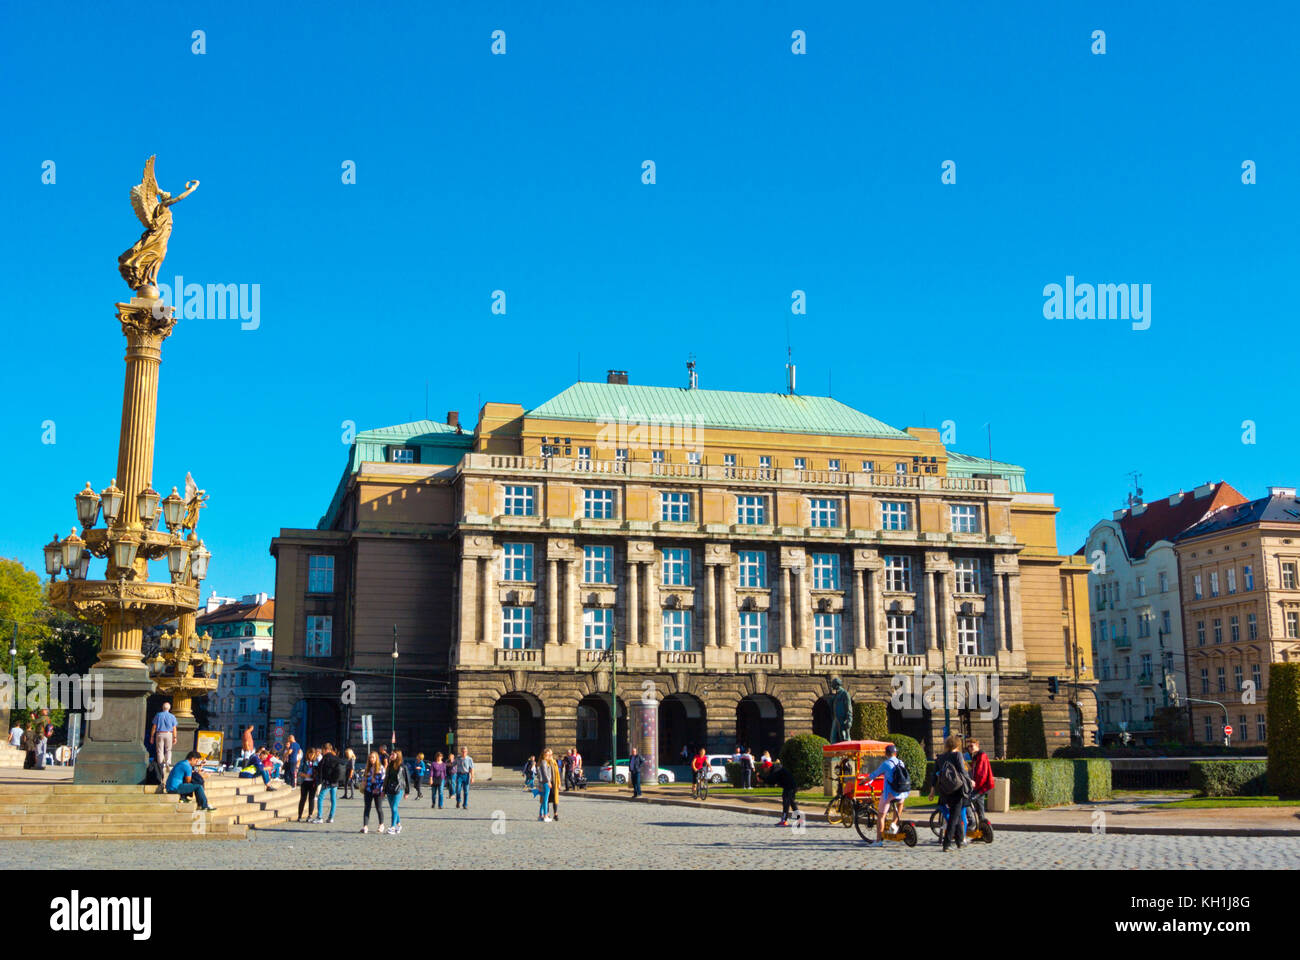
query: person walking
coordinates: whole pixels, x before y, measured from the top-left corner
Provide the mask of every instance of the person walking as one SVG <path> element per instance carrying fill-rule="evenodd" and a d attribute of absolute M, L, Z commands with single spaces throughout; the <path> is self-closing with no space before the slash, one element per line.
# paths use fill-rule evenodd
<path fill-rule="evenodd" d="M 781 765 L 777 764 L 769 767 L 759 774 L 760 779 L 772 786 L 780 787 L 782 791 L 782 814 L 777 826 L 789 826 L 790 815 L 799 813 L 796 796 L 796 783 L 792 774 Z"/>
<path fill-rule="evenodd" d="M 536 789 L 539 800 L 538 822 L 552 822 L 549 812 L 549 805 L 552 791 L 557 788 L 558 770 L 554 763 L 550 761 L 551 753 L 550 749 L 544 749 L 537 770 Z"/>
<path fill-rule="evenodd" d="M 535 756 L 530 755 L 523 768 L 523 775 L 525 783 L 525 790 L 529 792 L 536 793 L 534 786 L 537 765 Z"/>
<path fill-rule="evenodd" d="M 547 748 L 543 754 L 541 764 L 549 768 L 551 785 L 549 805 L 553 812 L 551 817 L 554 821 L 558 821 L 558 798 L 560 779 L 560 769 L 551 750 Z"/>
<path fill-rule="evenodd" d="M 742 788 L 749 789 L 753 787 L 753 782 L 755 770 L 755 761 L 751 752 L 746 747 L 740 755 L 739 760 L 741 771 L 741 776 Z"/>
<path fill-rule="evenodd" d="M 575 747 L 573 751 L 573 764 L 572 775 L 575 788 L 581 784 L 583 777 L 583 759 L 581 754 Z"/>
<path fill-rule="evenodd" d="M 317 794 L 317 812 L 313 822 L 318 824 L 324 822 L 333 823 L 337 799 L 337 787 L 343 771 L 343 765 L 335 752 L 332 744 L 327 742 L 322 749 L 315 773 L 318 785 Z M 327 797 L 330 801 L 330 810 L 328 820 L 323 820 L 324 803 Z"/>
<path fill-rule="evenodd" d="M 412 770 L 415 788 L 417 796 L 417 800 L 421 800 L 423 796 L 421 787 L 424 776 L 428 773 L 428 768 L 425 762 L 423 752 L 416 755 Z"/>
<path fill-rule="evenodd" d="M 294 735 L 290 734 L 287 739 L 283 758 L 284 766 L 284 781 L 288 787 L 298 786 L 298 773 L 301 765 L 303 754 L 303 748 L 296 740 Z"/>
<path fill-rule="evenodd" d="M 959 850 L 965 843 L 962 819 L 964 802 L 970 791 L 971 781 L 962 752 L 962 738 L 956 734 L 948 736 L 944 742 L 945 752 L 935 759 L 935 773 L 931 793 L 938 791 L 940 804 L 945 808 L 947 818 L 942 843 L 942 852 L 948 852 L 954 843 Z"/>
<path fill-rule="evenodd" d="M 357 758 L 353 748 L 346 748 L 343 760 L 344 766 L 344 778 L 343 782 L 344 790 L 343 797 L 345 800 L 354 798 L 354 783 Z"/>
<path fill-rule="evenodd" d="M 443 760 L 442 752 L 436 752 L 429 769 L 430 782 L 432 795 L 431 808 L 443 809 L 443 785 L 447 778 L 447 765 Z"/>
<path fill-rule="evenodd" d="M 364 803 L 363 824 L 360 833 L 368 833 L 368 826 L 372 805 L 378 818 L 380 834 L 385 832 L 383 816 L 383 792 L 386 773 L 377 752 L 373 751 L 369 753 L 363 776 L 362 788 Z"/>
<path fill-rule="evenodd" d="M 644 763 L 643 759 L 638 753 L 637 748 L 632 747 L 630 751 L 629 762 L 629 777 L 633 790 L 633 797 L 638 797 L 642 796 L 642 767 Z"/>
<path fill-rule="evenodd" d="M 401 825 L 399 807 L 401 801 L 410 790 L 410 778 L 400 751 L 394 751 L 389 760 L 383 788 L 391 813 L 389 835 L 400 835 Z"/>
<path fill-rule="evenodd" d="M 172 752 L 175 741 L 177 725 L 176 717 L 170 711 L 171 706 L 170 702 L 164 702 L 159 711 L 154 717 L 150 729 L 150 742 L 155 748 L 156 761 L 166 770 L 171 767 Z"/>
<path fill-rule="evenodd" d="M 20 749 L 22 745 L 23 727 L 16 722 L 10 730 L 8 742 L 12 747 Z"/>
<path fill-rule="evenodd" d="M 461 745 L 459 757 L 455 760 L 455 781 L 456 809 L 468 809 L 468 795 L 470 786 L 474 783 L 474 761 L 469 755 L 467 747 Z"/>
<path fill-rule="evenodd" d="M 21 747 L 25 753 L 23 769 L 36 769 L 36 756 L 38 740 L 33 724 L 27 723 L 22 736 Z"/>
<path fill-rule="evenodd" d="M 315 773 L 318 760 L 318 752 L 314 747 L 305 751 L 297 779 L 300 787 L 300 796 L 297 821 L 302 823 L 304 806 L 306 807 L 309 822 L 311 822 L 311 813 L 315 800 L 317 788 Z"/>

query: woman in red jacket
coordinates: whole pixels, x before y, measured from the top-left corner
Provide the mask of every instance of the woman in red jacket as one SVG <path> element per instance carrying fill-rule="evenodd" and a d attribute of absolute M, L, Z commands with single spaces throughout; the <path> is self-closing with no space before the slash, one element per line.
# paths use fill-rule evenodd
<path fill-rule="evenodd" d="M 974 782 L 971 799 L 971 806 L 977 810 L 979 821 L 986 820 L 985 795 L 993 789 L 994 781 L 989 756 L 981 750 L 979 739 L 971 738 L 966 741 L 971 753 L 971 774 Z"/>

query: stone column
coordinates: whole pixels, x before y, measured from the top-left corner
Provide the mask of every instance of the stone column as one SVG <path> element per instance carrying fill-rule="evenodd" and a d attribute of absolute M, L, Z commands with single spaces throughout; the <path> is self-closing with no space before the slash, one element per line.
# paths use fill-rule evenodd
<path fill-rule="evenodd" d="M 1007 574 L 1008 597 L 1007 595 L 1008 623 L 1007 649 L 1011 651 L 1023 651 L 1021 622 L 1022 612 L 1020 590 L 1020 576 L 1017 572 Z"/>
<path fill-rule="evenodd" d="M 989 611 L 988 616 L 988 622 L 992 636 L 989 638 L 993 651 L 1001 651 L 1008 649 L 1006 645 L 1006 622 L 1004 608 L 1004 574 L 999 572 L 991 574 L 987 594 Z"/>
<path fill-rule="evenodd" d="M 480 643 L 493 643 L 492 631 L 494 619 L 493 614 L 493 609 L 497 604 L 497 599 L 494 594 L 492 571 L 493 558 L 481 558 L 479 568 L 480 573 L 482 625 Z"/>
<path fill-rule="evenodd" d="M 639 597 L 638 582 L 640 563 L 628 561 L 625 566 L 626 590 L 624 603 L 625 607 L 627 627 L 627 637 L 625 641 L 625 646 L 645 643 L 639 629 L 638 606 Z"/>
<path fill-rule="evenodd" d="M 944 626 L 944 639 L 945 647 L 951 650 L 954 654 L 958 653 L 956 626 L 956 605 L 954 600 L 955 584 L 955 575 L 953 569 L 946 569 L 939 574 L 939 582 L 941 591 L 940 600 L 940 612 L 943 616 Z"/>
<path fill-rule="evenodd" d="M 779 571 L 780 586 L 779 590 L 781 607 L 781 647 L 790 649 L 793 645 L 792 618 L 792 593 L 791 586 L 793 574 L 789 568 L 782 566 Z"/>
<path fill-rule="evenodd" d="M 546 645 L 553 646 L 559 642 L 558 629 L 560 618 L 558 595 L 558 560 L 552 557 L 547 559 L 547 595 L 546 600 L 547 622 Z"/>
<path fill-rule="evenodd" d="M 645 564 L 644 603 L 644 629 L 647 643 L 658 649 L 662 649 L 662 617 L 660 612 L 657 579 L 658 558 L 652 556 L 651 561 Z"/>
<path fill-rule="evenodd" d="M 721 598 L 721 622 L 720 645 L 733 648 L 737 646 L 737 609 L 736 596 L 730 555 L 720 566 L 722 579 Z"/>
<path fill-rule="evenodd" d="M 565 567 L 564 595 L 565 628 L 560 642 L 580 646 L 582 637 L 582 620 L 579 599 L 579 575 L 577 565 L 573 557 L 564 561 Z"/>
<path fill-rule="evenodd" d="M 936 606 L 936 590 L 935 581 L 936 575 L 932 570 L 926 569 L 923 575 L 926 641 L 926 649 L 931 650 L 938 649 Z"/>
<path fill-rule="evenodd" d="M 867 612 L 865 602 L 864 577 L 864 571 L 856 567 L 853 571 L 854 586 L 853 591 L 854 649 L 862 649 L 866 647 L 866 634 Z"/>
<path fill-rule="evenodd" d="M 805 613 L 804 608 L 806 595 L 805 582 L 805 567 L 801 564 L 793 569 L 794 577 L 794 594 L 793 598 L 794 614 L 794 647 L 799 648 L 806 646 L 805 627 Z"/>
<path fill-rule="evenodd" d="M 461 560 L 461 568 L 459 588 L 460 605 L 458 629 L 460 646 L 462 650 L 466 645 L 475 642 L 476 633 L 477 607 L 476 593 L 478 560 L 471 556 L 463 556 Z"/>
<path fill-rule="evenodd" d="M 715 576 L 715 566 L 706 562 L 703 567 L 705 580 L 703 602 L 703 616 L 705 620 L 705 644 L 709 647 L 717 647 L 716 614 Z"/>

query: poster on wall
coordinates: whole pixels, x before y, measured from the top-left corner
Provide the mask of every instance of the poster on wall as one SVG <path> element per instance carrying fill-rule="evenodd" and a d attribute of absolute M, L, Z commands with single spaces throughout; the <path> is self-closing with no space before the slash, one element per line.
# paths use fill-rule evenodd
<path fill-rule="evenodd" d="M 203 756 L 203 769 L 216 771 L 221 763 L 224 737 L 223 733 L 219 731 L 209 731 L 201 730 L 197 732 L 195 749 Z"/>

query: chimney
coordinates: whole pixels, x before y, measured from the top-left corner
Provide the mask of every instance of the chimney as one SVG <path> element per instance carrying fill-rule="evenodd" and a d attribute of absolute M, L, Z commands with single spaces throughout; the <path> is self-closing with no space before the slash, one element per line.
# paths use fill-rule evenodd
<path fill-rule="evenodd" d="M 618 384 L 627 385 L 629 382 L 627 370 L 611 370 L 607 370 L 607 384 Z"/>
<path fill-rule="evenodd" d="M 458 411 L 448 411 L 446 418 L 446 423 L 453 427 L 460 428 Z"/>
<path fill-rule="evenodd" d="M 1296 496 L 1296 488 L 1292 487 L 1270 486 L 1268 489 L 1269 496 L 1276 498 L 1290 498 L 1294 499 Z"/>

